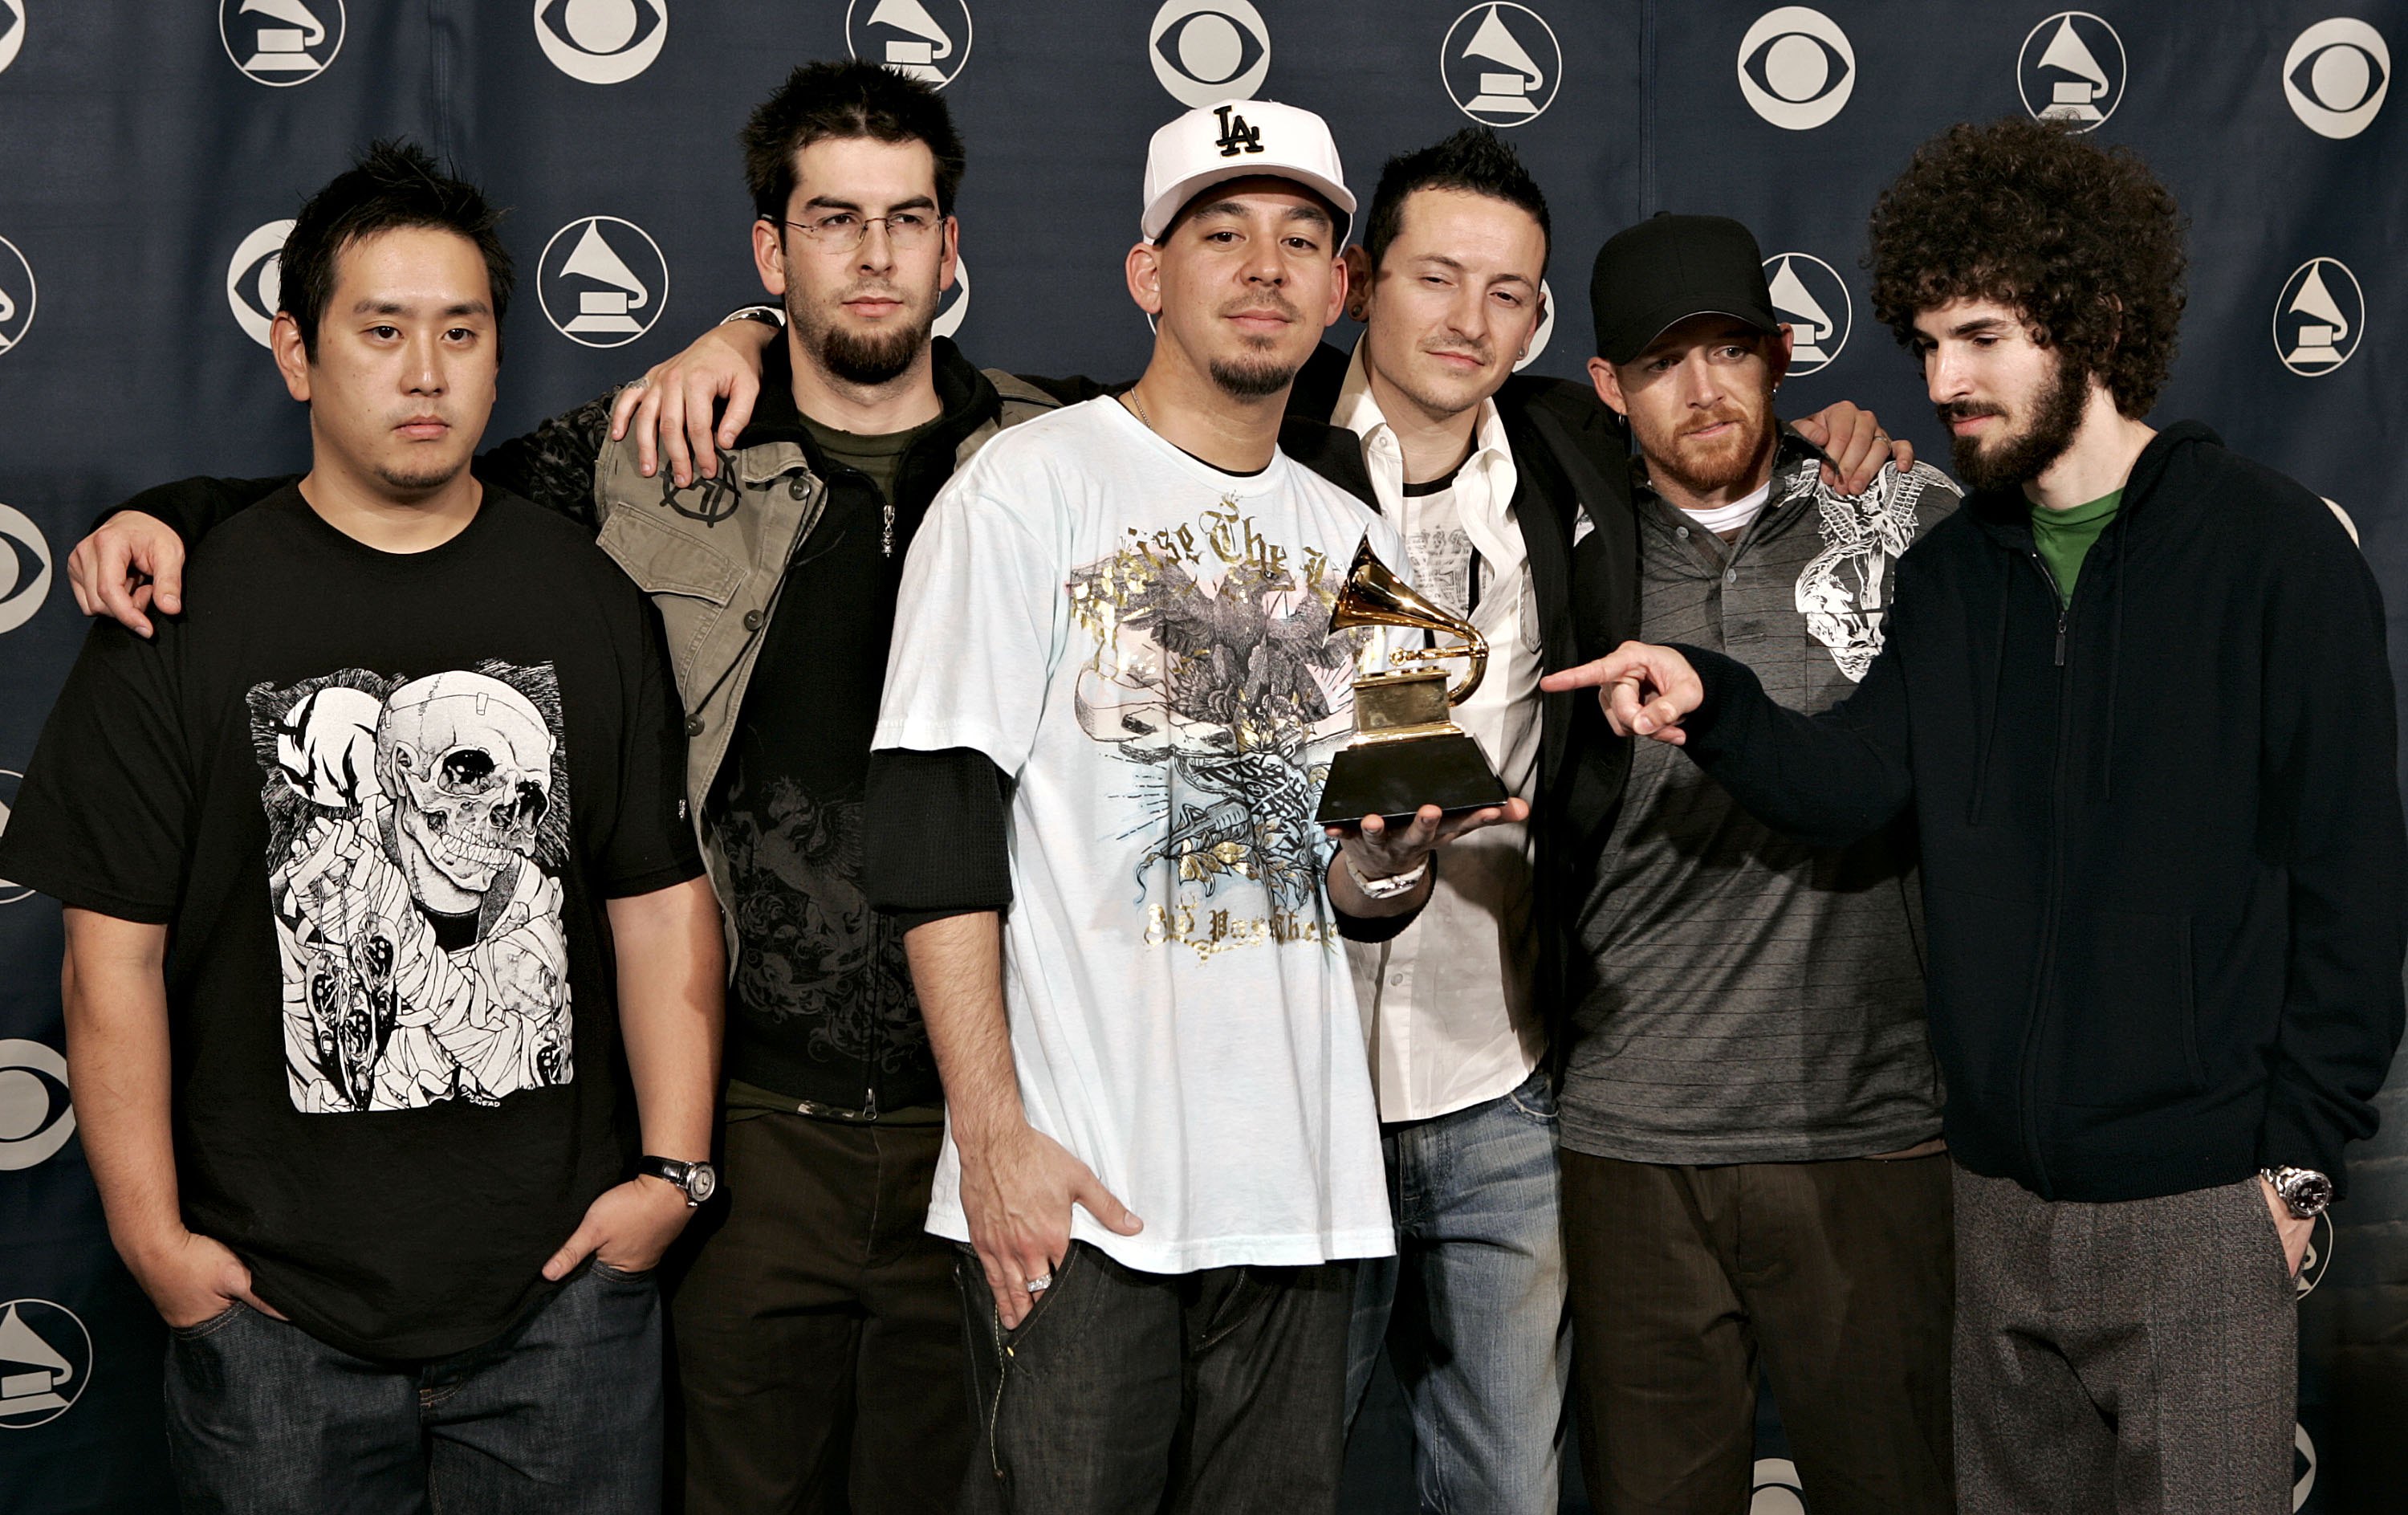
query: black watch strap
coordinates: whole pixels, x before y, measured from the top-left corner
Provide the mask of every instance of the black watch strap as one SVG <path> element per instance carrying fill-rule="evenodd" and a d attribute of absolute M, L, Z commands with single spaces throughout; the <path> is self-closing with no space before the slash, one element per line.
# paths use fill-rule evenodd
<path fill-rule="evenodd" d="M 637 1161 L 636 1169 L 637 1175 L 655 1176 L 677 1187 L 685 1194 L 688 1207 L 696 1207 L 708 1200 L 716 1188 L 716 1171 L 708 1161 L 687 1162 L 646 1154 Z"/>

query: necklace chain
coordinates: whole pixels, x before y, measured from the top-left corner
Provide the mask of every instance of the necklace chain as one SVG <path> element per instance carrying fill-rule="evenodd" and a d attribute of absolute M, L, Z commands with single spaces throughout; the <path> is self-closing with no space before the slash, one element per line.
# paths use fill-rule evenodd
<path fill-rule="evenodd" d="M 1133 385 L 1123 397 L 1139 420 L 1150 430 L 1158 430 L 1151 420 L 1150 416 Z"/>

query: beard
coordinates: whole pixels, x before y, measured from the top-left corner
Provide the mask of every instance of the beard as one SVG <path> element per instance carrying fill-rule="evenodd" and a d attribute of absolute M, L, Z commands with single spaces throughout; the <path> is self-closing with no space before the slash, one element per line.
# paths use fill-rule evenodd
<path fill-rule="evenodd" d="M 1952 436 L 1952 459 L 1959 478 L 1975 490 L 2014 489 L 2043 471 L 2066 451 L 2080 426 L 2087 397 L 2087 383 L 2057 356 L 2050 378 L 2031 401 L 2030 418 L 2019 430 L 1999 437 L 1985 449 L 1977 436 Z M 1954 402 L 1935 408 L 1943 425 L 1972 416 L 2007 414 L 2000 406 L 1973 402 Z"/>
<path fill-rule="evenodd" d="M 906 373 L 929 343 L 938 302 L 933 289 L 923 300 L 882 289 L 879 293 L 905 302 L 904 321 L 887 328 L 865 332 L 850 328 L 835 316 L 816 308 L 797 309 L 790 299 L 787 312 L 806 352 L 833 378 L 862 388 L 885 384 Z"/>
<path fill-rule="evenodd" d="M 1651 428 L 1635 426 L 1648 470 L 1691 494 L 1702 497 L 1744 483 L 1756 469 L 1771 440 L 1769 392 L 1752 410 L 1730 404 L 1721 405 L 1684 431 L 1650 436 Z M 1737 423 L 1726 438 L 1708 442 L 1687 440 L 1689 432 L 1724 422 Z"/>

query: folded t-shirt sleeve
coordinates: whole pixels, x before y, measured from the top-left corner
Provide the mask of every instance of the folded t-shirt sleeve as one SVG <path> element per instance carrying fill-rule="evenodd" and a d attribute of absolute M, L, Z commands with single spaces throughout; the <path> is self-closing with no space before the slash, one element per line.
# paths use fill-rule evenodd
<path fill-rule="evenodd" d="M 872 753 L 868 771 L 865 812 L 865 888 L 873 905 L 901 919 L 907 929 L 952 915 L 1004 910 L 1011 902 L 1009 809 L 1013 781 L 979 750 L 959 747 L 932 753 L 892 748 Z"/>
<path fill-rule="evenodd" d="M 192 825 L 194 786 L 179 688 L 183 628 L 162 616 L 154 641 L 145 641 L 106 617 L 95 621 L 35 748 L 0 841 L 0 875 L 77 907 L 146 924 L 168 924 L 181 895 L 185 850 Z"/>
<path fill-rule="evenodd" d="M 936 752 L 957 747 L 976 748 L 1008 774 L 1021 772 L 1035 743 L 1067 618 L 1064 549 L 1052 541 L 1058 513 L 1055 483 L 1039 469 L 996 463 L 998 453 L 1015 454 L 1005 438 L 990 445 L 941 490 L 911 542 L 899 589 L 896 624 L 872 748 Z"/>
<path fill-rule="evenodd" d="M 685 794 L 687 746 L 682 712 L 669 670 L 665 633 L 656 609 L 634 587 L 622 582 L 609 588 L 622 601 L 622 642 L 628 662 L 621 680 L 626 692 L 616 811 L 609 838 L 601 851 L 604 893 L 609 898 L 625 898 L 672 887 L 703 873 L 696 831 Z"/>

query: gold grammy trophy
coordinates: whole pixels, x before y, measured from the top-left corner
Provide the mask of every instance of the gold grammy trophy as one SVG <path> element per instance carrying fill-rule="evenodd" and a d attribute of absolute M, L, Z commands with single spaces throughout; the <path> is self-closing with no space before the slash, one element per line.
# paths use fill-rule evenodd
<path fill-rule="evenodd" d="M 1509 795 L 1476 742 L 1450 719 L 1451 708 L 1470 697 L 1484 677 L 1488 650 L 1485 639 L 1466 620 L 1413 591 L 1376 556 L 1367 538 L 1357 551 L 1331 613 L 1332 631 L 1374 626 L 1409 628 L 1460 640 L 1461 644 L 1405 649 L 1392 654 L 1389 662 L 1420 665 L 1463 657 L 1469 666 L 1461 680 L 1450 688 L 1446 670 L 1412 666 L 1359 676 L 1353 683 L 1355 738 L 1333 758 L 1316 816 L 1318 825 L 1346 824 L 1377 814 L 1394 824 L 1405 824 L 1422 805 L 1434 804 L 1450 813 L 1502 805 Z"/>

